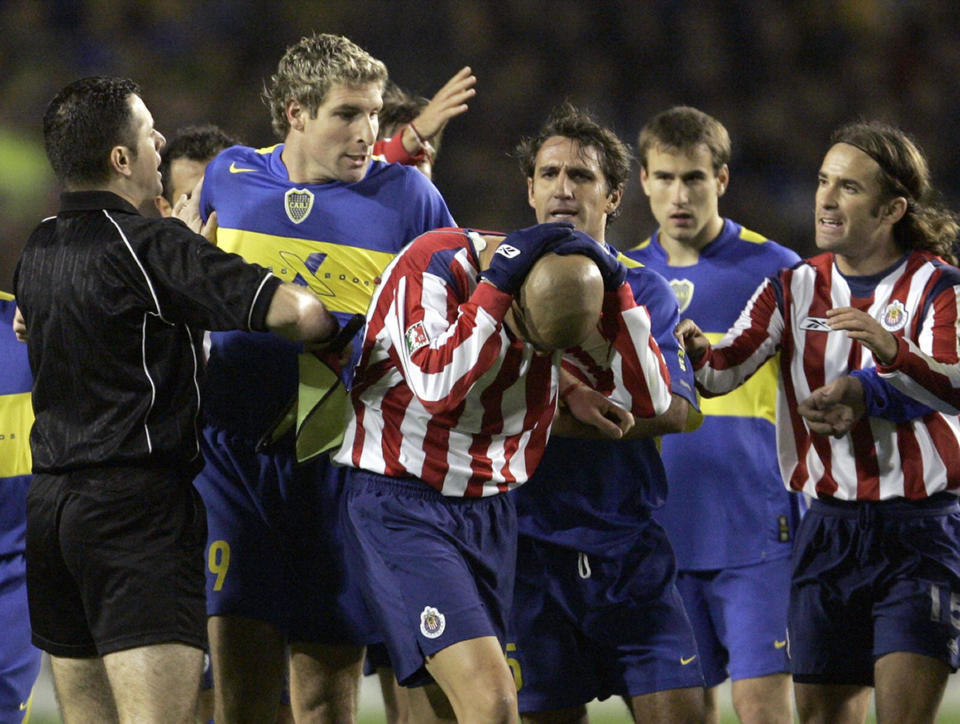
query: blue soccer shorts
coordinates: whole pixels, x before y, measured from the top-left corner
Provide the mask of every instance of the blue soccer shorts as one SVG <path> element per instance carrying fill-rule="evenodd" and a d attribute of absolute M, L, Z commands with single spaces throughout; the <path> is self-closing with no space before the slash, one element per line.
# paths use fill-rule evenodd
<path fill-rule="evenodd" d="M 341 645 L 362 645 L 376 639 L 375 626 L 363 603 L 355 574 L 346 566 L 340 501 L 349 470 L 332 465 L 326 455 L 302 466 L 296 464 L 292 445 L 282 441 L 268 453 L 257 453 L 252 442 L 236 439 L 220 429 L 205 427 L 202 442 L 206 466 L 194 482 L 207 508 L 206 590 L 208 615 L 235 615 L 265 621 L 287 634 L 289 641 Z"/>
<path fill-rule="evenodd" d="M 791 561 L 788 556 L 756 564 L 714 571 L 679 571 L 677 584 L 696 637 L 706 687 L 717 686 L 729 677 L 738 680 L 789 672 L 787 653 L 787 615 L 790 584 Z"/>
<path fill-rule="evenodd" d="M 31 644 L 31 632 L 27 598 L 25 561 L 22 552 L 0 557 L 0 640 L 0 722 L 18 722 L 23 719 L 29 705 L 32 688 L 40 670 L 41 652 Z"/>
<path fill-rule="evenodd" d="M 399 683 L 412 687 L 432 681 L 425 669 L 426 658 L 460 641 L 491 635 L 504 642 L 506 618 L 512 596 L 516 553 L 516 516 L 512 497 L 504 494 L 476 499 L 449 498 L 416 479 L 396 479 L 355 469 L 345 501 L 350 539 L 347 543 L 351 564 L 361 571 L 366 600 L 377 621 Z"/>
<path fill-rule="evenodd" d="M 958 638 L 960 631 L 960 508 L 954 495 L 942 493 L 922 501 L 893 500 L 878 502 L 855 502 L 815 500 L 800 526 L 794 555 L 789 618 L 789 647 L 794 681 L 802 683 L 872 686 L 875 660 L 894 652 L 918 653 L 944 662 L 954 671 L 958 666 Z"/>
<path fill-rule="evenodd" d="M 521 713 L 576 707 L 595 698 L 603 699 L 612 695 L 637 696 L 671 689 L 703 686 L 703 681 L 693 632 L 675 584 L 675 557 L 663 529 L 653 521 L 637 522 L 646 528 L 633 549 L 621 558 L 604 559 L 523 536 L 519 538 L 517 576 L 506 656 L 517 680 Z"/>

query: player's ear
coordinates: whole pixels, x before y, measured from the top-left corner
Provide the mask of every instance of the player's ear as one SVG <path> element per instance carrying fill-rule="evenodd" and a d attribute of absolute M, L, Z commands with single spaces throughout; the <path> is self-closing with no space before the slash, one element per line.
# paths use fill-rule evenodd
<path fill-rule="evenodd" d="M 723 196 L 729 183 L 730 175 L 728 164 L 724 164 L 717 173 L 717 193 L 718 197 Z"/>
<path fill-rule="evenodd" d="M 885 208 L 883 215 L 890 221 L 891 225 L 900 221 L 906 213 L 908 207 L 908 203 L 905 197 L 899 196 L 894 198 L 885 204 Z"/>
<path fill-rule="evenodd" d="M 623 193 L 623 187 L 622 185 L 610 192 L 607 196 L 607 204 L 604 212 L 609 215 L 614 213 L 621 204 Z"/>
<path fill-rule="evenodd" d="M 648 196 L 650 195 L 650 191 L 648 186 L 649 182 L 649 175 L 647 170 L 641 163 L 640 170 L 640 179 L 643 190 L 644 188 L 644 193 Z"/>
<path fill-rule="evenodd" d="M 285 109 L 285 113 L 288 123 L 292 129 L 299 131 L 303 131 L 306 114 L 306 109 L 295 98 L 287 101 Z"/>
<path fill-rule="evenodd" d="M 534 182 L 532 177 L 528 175 L 527 179 L 528 199 L 528 203 L 530 207 L 536 209 L 535 202 L 533 187 L 534 186 Z"/>

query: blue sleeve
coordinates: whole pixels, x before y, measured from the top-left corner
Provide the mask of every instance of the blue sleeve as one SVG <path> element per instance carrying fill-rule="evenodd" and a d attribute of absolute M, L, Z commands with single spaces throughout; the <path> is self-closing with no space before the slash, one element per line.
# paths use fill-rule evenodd
<path fill-rule="evenodd" d="M 676 297 L 666 280 L 658 273 L 648 268 L 640 267 L 628 270 L 627 280 L 633 291 L 636 304 L 646 307 L 651 318 L 651 330 L 669 370 L 671 378 L 671 391 L 687 400 L 694 409 L 699 409 L 692 366 L 674 334 L 674 330 L 679 321 L 679 309 Z"/>
<path fill-rule="evenodd" d="M 420 172 L 410 167 L 406 167 L 408 192 L 405 198 L 415 198 L 417 202 L 417 220 L 418 228 L 411 229 L 412 234 L 409 238 L 414 238 L 427 231 L 443 227 L 456 227 L 456 224 L 448 208 L 444 199 L 435 185 Z"/>
<path fill-rule="evenodd" d="M 220 163 L 224 157 L 222 151 L 221 154 L 210 161 L 205 170 L 204 175 L 204 181 L 201 188 L 200 207 L 200 214 L 204 224 L 208 220 L 209 216 L 216 208 L 216 204 L 214 200 L 215 194 L 218 184 L 218 177 L 222 172 L 223 163 Z"/>
<path fill-rule="evenodd" d="M 875 368 L 850 371 L 850 376 L 859 379 L 863 387 L 866 410 L 868 416 L 884 419 L 897 424 L 906 423 L 914 419 L 923 417 L 932 412 L 932 409 L 898 390 L 885 380 L 880 378 Z"/>

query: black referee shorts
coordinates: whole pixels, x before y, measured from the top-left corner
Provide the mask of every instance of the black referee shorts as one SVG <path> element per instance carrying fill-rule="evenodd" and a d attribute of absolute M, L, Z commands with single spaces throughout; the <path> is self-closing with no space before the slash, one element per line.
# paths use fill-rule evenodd
<path fill-rule="evenodd" d="M 59 475 L 35 474 L 28 493 L 26 549 L 27 585 L 33 644 L 58 657 L 88 658 L 145 645 L 177 642 L 199 647 L 205 646 L 204 553 L 206 538 L 206 519 L 202 501 L 192 486 L 192 478 L 165 471 L 136 468 L 99 468 Z"/>

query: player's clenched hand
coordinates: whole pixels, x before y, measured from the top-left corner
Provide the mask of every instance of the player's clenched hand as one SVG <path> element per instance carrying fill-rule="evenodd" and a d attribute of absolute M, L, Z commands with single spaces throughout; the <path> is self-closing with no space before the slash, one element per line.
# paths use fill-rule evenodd
<path fill-rule="evenodd" d="M 502 291 L 513 295 L 517 294 L 527 275 L 534 264 L 543 254 L 551 250 L 564 240 L 572 239 L 572 224 L 565 222 L 553 222 L 529 227 L 509 233 L 493 254 L 488 268 L 480 273 L 481 278 L 495 286 Z"/>
<path fill-rule="evenodd" d="M 559 245 L 553 252 L 559 255 L 578 254 L 586 256 L 595 262 L 599 269 L 604 283 L 605 291 L 615 291 L 622 285 L 625 280 L 627 272 L 626 266 L 622 263 L 602 245 L 584 232 L 574 230 L 572 239 Z"/>
<path fill-rule="evenodd" d="M 841 437 L 849 432 L 853 426 L 865 413 L 865 399 L 862 384 L 856 377 L 844 376 L 816 390 L 805 400 L 798 404 L 797 411 L 805 420 L 811 431 L 817 434 Z"/>
<path fill-rule="evenodd" d="M 898 349 L 898 343 L 896 337 L 881 326 L 879 322 L 866 312 L 848 306 L 827 310 L 826 315 L 828 323 L 834 331 L 846 331 L 849 338 L 860 342 L 871 350 L 876 360 L 885 364 L 889 364 L 895 359 Z"/>
<path fill-rule="evenodd" d="M 710 342 L 693 320 L 689 319 L 684 319 L 679 322 L 674 331 L 675 336 L 683 346 L 687 357 L 696 363 L 710 350 Z"/>
<path fill-rule="evenodd" d="M 572 415 L 582 422 L 592 426 L 601 432 L 605 438 L 620 439 L 634 426 L 634 419 L 632 413 L 609 400 L 606 396 L 579 382 L 575 382 L 571 389 L 564 391 L 564 401 Z"/>

